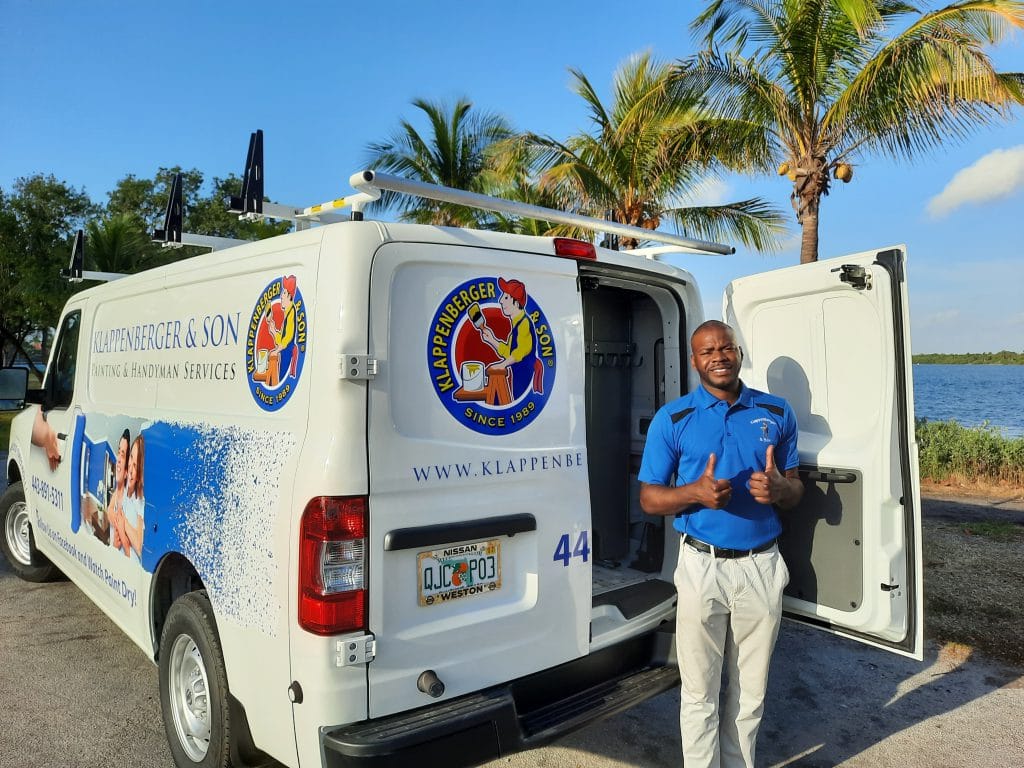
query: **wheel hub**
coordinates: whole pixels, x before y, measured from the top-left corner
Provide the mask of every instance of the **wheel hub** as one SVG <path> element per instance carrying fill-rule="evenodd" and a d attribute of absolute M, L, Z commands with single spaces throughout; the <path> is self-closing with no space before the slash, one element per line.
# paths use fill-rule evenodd
<path fill-rule="evenodd" d="M 209 684 L 203 659 L 195 642 L 185 634 L 176 639 L 171 651 L 170 681 L 171 705 L 174 725 L 180 745 L 192 761 L 199 762 L 204 758 L 209 748 L 211 732 Z"/>
<path fill-rule="evenodd" d="M 5 537 L 9 549 L 16 559 L 23 565 L 32 565 L 31 546 L 31 525 L 27 506 L 25 502 L 16 502 L 7 512 L 5 527 Z"/>

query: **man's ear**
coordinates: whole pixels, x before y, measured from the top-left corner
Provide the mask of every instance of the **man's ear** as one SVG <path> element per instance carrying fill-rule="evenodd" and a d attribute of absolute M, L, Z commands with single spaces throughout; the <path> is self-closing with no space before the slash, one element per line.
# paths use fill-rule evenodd
<path fill-rule="evenodd" d="M 738 346 L 737 347 L 738 355 L 740 363 L 742 363 L 744 355 L 743 356 L 743 351 L 742 347 Z"/>

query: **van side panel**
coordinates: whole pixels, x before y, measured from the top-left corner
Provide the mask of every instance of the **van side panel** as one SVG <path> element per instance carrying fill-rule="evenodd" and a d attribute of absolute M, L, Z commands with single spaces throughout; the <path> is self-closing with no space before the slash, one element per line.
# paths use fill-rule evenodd
<path fill-rule="evenodd" d="M 256 746 L 286 764 L 296 764 L 294 733 L 280 725 L 291 720 L 289 645 L 289 551 L 294 520 L 294 481 L 308 418 L 310 383 L 316 367 L 307 347 L 313 333 L 309 320 L 314 310 L 320 231 L 272 243 L 258 243 L 225 255 L 194 259 L 147 279 L 108 286 L 96 297 L 94 317 L 89 325 L 87 398 L 83 401 L 86 453 L 101 458 L 85 462 L 85 487 L 102 506 L 104 485 L 111 487 L 109 466 L 126 429 L 132 446 L 141 439 L 144 445 L 143 488 L 135 518 L 145 523 L 142 547 L 137 556 L 123 557 L 124 565 L 150 578 L 170 554 L 180 555 L 194 568 L 208 593 L 215 613 L 231 694 L 243 705 Z M 147 635 L 161 620 L 137 611 L 132 620 Z M 273 329 L 291 326 L 289 341 L 276 353 Z M 159 613 L 168 607 L 155 598 L 151 607 Z"/>

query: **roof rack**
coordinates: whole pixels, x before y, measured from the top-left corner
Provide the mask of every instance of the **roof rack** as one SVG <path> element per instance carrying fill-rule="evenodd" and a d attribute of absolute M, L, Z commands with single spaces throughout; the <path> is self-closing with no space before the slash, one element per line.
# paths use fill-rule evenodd
<path fill-rule="evenodd" d="M 632 226 L 567 212 L 412 180 L 367 169 L 352 175 L 349 182 L 353 187 L 368 194 L 379 194 L 382 189 L 461 205 L 530 218 L 576 226 L 600 233 L 608 233 L 643 240 L 657 241 L 675 246 L 689 252 L 729 255 L 736 252 L 733 246 L 687 238 L 672 234 Z"/>
<path fill-rule="evenodd" d="M 312 221 L 324 224 L 353 220 L 361 220 L 364 206 L 378 198 L 379 194 L 359 193 L 310 206 L 300 207 L 267 202 L 263 200 L 264 183 L 263 130 L 257 130 L 251 134 L 243 178 L 242 196 L 230 198 L 229 211 L 238 214 L 241 220 L 258 220 L 266 217 L 294 221 L 297 229 L 306 229 Z M 340 215 L 332 212 L 343 207 L 352 207 L 352 216 Z"/>
<path fill-rule="evenodd" d="M 76 283 L 85 280 L 92 280 L 107 282 L 129 276 L 124 273 L 114 273 L 84 270 L 84 230 L 78 229 L 73 245 L 71 259 L 68 268 L 60 271 L 60 277 Z"/>
<path fill-rule="evenodd" d="M 152 237 L 153 241 L 161 243 L 163 247 L 179 248 L 186 245 L 202 247 L 217 250 L 251 242 L 246 240 L 188 233 L 182 232 L 183 222 L 183 204 L 182 173 L 177 173 L 173 178 L 166 208 L 163 228 L 156 229 Z"/>
<path fill-rule="evenodd" d="M 668 244 L 673 248 L 636 249 L 623 252 L 650 258 L 660 253 L 679 252 L 729 255 L 736 252 L 733 246 L 690 238 L 486 195 L 412 180 L 368 169 L 353 174 L 348 180 L 358 193 L 307 207 L 290 206 L 264 201 L 263 130 L 257 130 L 250 135 L 240 196 L 230 197 L 229 211 L 238 214 L 240 220 L 252 221 L 268 218 L 294 221 L 298 230 L 307 229 L 313 221 L 321 224 L 362 220 L 365 205 L 379 199 L 384 190 L 491 211 L 579 227 L 594 232 Z M 196 245 L 216 249 L 244 243 L 248 241 L 189 234 L 181 231 L 183 214 L 181 174 L 177 174 L 172 184 L 163 228 L 155 230 L 154 239 L 168 246 Z M 333 212 L 344 207 L 352 208 L 351 216 Z"/>

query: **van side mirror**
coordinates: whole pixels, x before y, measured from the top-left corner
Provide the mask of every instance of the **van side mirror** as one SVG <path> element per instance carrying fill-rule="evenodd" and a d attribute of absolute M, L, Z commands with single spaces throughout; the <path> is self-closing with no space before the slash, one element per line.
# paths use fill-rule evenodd
<path fill-rule="evenodd" d="M 28 369 L 19 367 L 0 368 L 0 411 L 11 411 L 20 410 L 25 407 L 28 393 Z"/>

